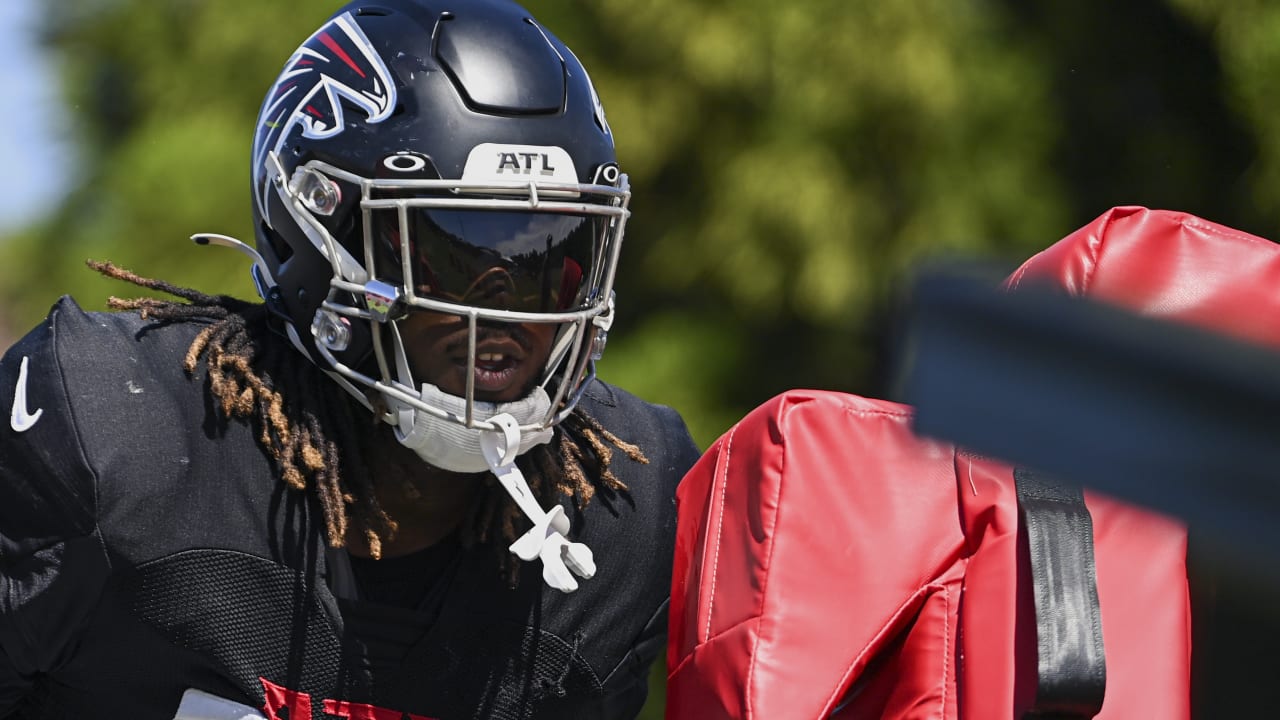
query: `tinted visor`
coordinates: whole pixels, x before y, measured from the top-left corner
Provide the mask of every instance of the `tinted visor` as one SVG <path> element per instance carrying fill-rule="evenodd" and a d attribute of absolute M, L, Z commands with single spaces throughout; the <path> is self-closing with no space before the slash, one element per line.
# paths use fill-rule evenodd
<path fill-rule="evenodd" d="M 392 208 L 371 212 L 378 275 L 412 285 L 416 295 L 465 306 L 533 313 L 563 312 L 583 309 L 597 301 L 607 256 L 609 217 L 519 212 L 407 208 L 407 238 L 403 236 L 398 212 Z M 412 278 L 403 278 L 401 254 L 406 239 L 410 254 Z"/>

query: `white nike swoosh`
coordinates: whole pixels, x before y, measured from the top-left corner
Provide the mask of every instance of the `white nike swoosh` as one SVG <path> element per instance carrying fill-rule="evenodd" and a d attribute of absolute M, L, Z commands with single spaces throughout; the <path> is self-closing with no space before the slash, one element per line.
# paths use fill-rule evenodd
<path fill-rule="evenodd" d="M 28 411 L 27 399 L 28 357 L 24 356 L 22 360 L 11 412 L 11 428 L 16 432 L 24 432 L 31 429 L 42 416 L 43 409 L 38 409 L 33 413 Z"/>

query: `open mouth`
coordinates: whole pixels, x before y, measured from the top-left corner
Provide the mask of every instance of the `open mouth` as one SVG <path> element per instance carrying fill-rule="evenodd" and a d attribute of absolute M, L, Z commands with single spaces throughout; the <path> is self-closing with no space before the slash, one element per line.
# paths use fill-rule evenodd
<path fill-rule="evenodd" d="M 516 375 L 520 362 L 516 357 L 500 352 L 477 353 L 475 368 L 474 388 L 477 392 L 494 393 L 499 392 L 510 386 Z M 465 371 L 465 359 L 463 365 Z"/>
<path fill-rule="evenodd" d="M 489 336 L 477 342 L 473 382 L 476 399 L 489 402 L 506 402 L 519 399 L 529 372 L 526 366 L 527 351 L 513 336 Z M 450 354 L 459 377 L 465 388 L 467 365 L 467 356 L 464 352 Z"/>

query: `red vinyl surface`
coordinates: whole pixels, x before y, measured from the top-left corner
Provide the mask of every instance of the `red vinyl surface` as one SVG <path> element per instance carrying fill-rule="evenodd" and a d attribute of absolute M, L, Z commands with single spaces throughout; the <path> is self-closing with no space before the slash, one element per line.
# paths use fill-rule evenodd
<path fill-rule="evenodd" d="M 681 484 L 668 655 L 668 720 L 762 719 L 860 718 L 1015 719 L 1034 699 L 1036 656 L 1034 616 L 1024 544 L 1019 558 L 1016 499 L 1011 467 L 912 435 L 909 407 L 840 393 L 797 389 L 780 395 L 751 412 L 713 444 Z M 1151 315 L 1190 322 L 1262 343 L 1280 345 L 1280 245 L 1184 213 L 1117 207 L 1027 261 L 1009 280 L 1011 286 L 1038 279 Z M 1171 520 L 1094 493 L 1085 493 L 1093 524 L 1107 674 L 1106 698 L 1099 719 L 1190 717 L 1190 615 L 1185 566 L 1186 530 Z"/>

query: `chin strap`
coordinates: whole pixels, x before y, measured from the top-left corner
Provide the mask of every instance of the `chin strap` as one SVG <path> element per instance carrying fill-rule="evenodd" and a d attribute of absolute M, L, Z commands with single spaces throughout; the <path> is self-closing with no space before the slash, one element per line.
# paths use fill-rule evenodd
<path fill-rule="evenodd" d="M 501 484 L 533 524 L 532 528 L 510 545 L 509 550 L 525 562 L 540 558 L 543 564 L 543 579 L 549 586 L 566 593 L 572 592 L 579 587 L 574 575 L 590 580 L 596 569 L 591 550 L 585 544 L 567 541 L 570 523 L 561 506 L 556 505 L 548 513 L 539 506 L 523 475 L 515 464 L 520 444 L 520 431 L 518 422 L 510 414 L 502 413 L 489 418 L 489 422 L 498 426 L 500 430 L 482 431 L 480 442 L 484 459 Z"/>

